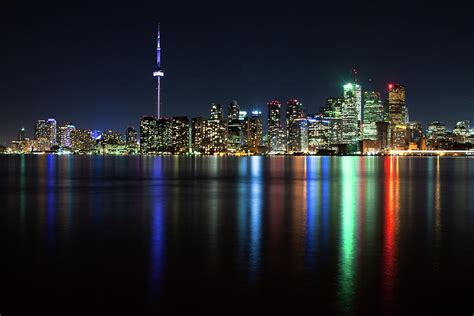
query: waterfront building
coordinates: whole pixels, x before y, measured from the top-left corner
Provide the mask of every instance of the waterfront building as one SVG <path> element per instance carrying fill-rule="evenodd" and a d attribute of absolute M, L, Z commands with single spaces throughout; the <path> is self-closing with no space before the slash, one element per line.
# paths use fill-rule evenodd
<path fill-rule="evenodd" d="M 130 126 L 125 130 L 125 141 L 128 146 L 132 146 L 138 144 L 138 133 L 137 131 L 134 127 Z"/>
<path fill-rule="evenodd" d="M 188 117 L 172 117 L 171 134 L 171 152 L 175 154 L 186 154 L 189 150 L 189 122 Z"/>
<path fill-rule="evenodd" d="M 419 141 L 423 136 L 423 132 L 422 125 L 420 122 L 416 121 L 411 121 L 407 124 L 409 135 L 409 141 L 418 143 Z"/>
<path fill-rule="evenodd" d="M 344 100 L 342 106 L 341 120 L 342 122 L 342 144 L 352 145 L 353 146 L 358 144 L 360 133 L 359 134 L 358 106 L 357 102 L 358 102 L 357 92 L 360 90 L 360 86 L 356 84 L 349 83 L 344 86 Z"/>
<path fill-rule="evenodd" d="M 446 126 L 439 121 L 432 121 L 428 126 L 426 131 L 427 143 L 427 147 L 432 150 L 439 149 L 447 149 L 448 145 L 448 138 Z"/>
<path fill-rule="evenodd" d="M 286 118 L 286 136 L 288 144 L 288 151 L 294 151 L 291 144 L 295 144 L 299 141 L 295 138 L 299 137 L 298 135 L 292 134 L 292 131 L 298 131 L 298 127 L 293 128 L 293 123 L 298 119 L 304 118 L 304 111 L 302 103 L 295 99 L 287 101 Z"/>
<path fill-rule="evenodd" d="M 95 149 L 96 143 L 92 136 L 91 130 L 83 129 L 75 129 L 71 131 L 71 150 L 76 153 L 84 154 L 88 154 L 92 153 Z"/>
<path fill-rule="evenodd" d="M 24 127 L 22 127 L 18 132 L 17 142 L 18 141 L 25 141 L 26 139 L 26 132 Z"/>
<path fill-rule="evenodd" d="M 330 136 L 329 132 L 330 124 L 329 126 L 330 121 L 325 119 L 322 115 L 310 115 L 307 117 L 308 125 L 308 152 L 314 154 L 318 153 L 318 151 L 328 149 L 329 147 L 329 142 Z"/>
<path fill-rule="evenodd" d="M 267 104 L 268 108 L 268 131 L 267 133 L 268 137 L 267 142 L 269 149 L 271 153 L 281 153 L 285 151 L 285 146 L 284 141 L 282 138 L 283 132 L 281 121 L 281 103 L 275 100 L 271 101 Z"/>
<path fill-rule="evenodd" d="M 290 154 L 297 153 L 308 153 L 308 120 L 305 118 L 295 118 L 291 124 L 290 137 L 288 144 L 288 151 Z"/>
<path fill-rule="evenodd" d="M 382 121 L 380 122 L 376 122 L 377 137 L 376 142 L 377 140 L 378 148 L 381 150 L 387 149 L 390 145 L 389 140 L 389 126 L 390 126 L 389 122 Z"/>
<path fill-rule="evenodd" d="M 62 148 L 71 148 L 71 130 L 75 130 L 75 126 L 70 122 L 63 125 L 58 128 L 58 141 L 57 139 L 58 145 Z"/>
<path fill-rule="evenodd" d="M 55 119 L 50 119 L 46 120 L 38 120 L 35 129 L 35 140 L 39 140 L 37 142 L 42 144 L 38 148 L 39 151 L 43 151 L 50 150 L 52 147 L 57 145 L 57 125 Z"/>
<path fill-rule="evenodd" d="M 344 98 L 336 98 L 332 97 L 327 99 L 326 97 L 325 106 L 321 107 L 320 111 L 324 119 L 328 121 L 328 143 L 331 145 L 337 145 L 342 143 L 342 109 L 344 101 Z"/>
<path fill-rule="evenodd" d="M 470 130 L 470 121 L 468 120 L 464 120 L 456 123 L 456 125 L 452 132 L 456 142 L 459 143 L 466 143 L 471 135 Z"/>
<path fill-rule="evenodd" d="M 191 142 L 192 152 L 196 154 L 203 153 L 204 151 L 204 122 L 202 117 L 194 117 L 191 121 Z"/>
<path fill-rule="evenodd" d="M 161 117 L 161 118 L 157 120 L 156 137 L 156 151 L 159 153 L 172 153 L 173 134 L 172 130 L 173 118 L 165 118 Z"/>
<path fill-rule="evenodd" d="M 376 122 L 383 121 L 383 116 L 384 112 L 383 105 L 381 100 L 380 93 L 375 91 L 364 91 L 364 108 L 363 131 L 363 139 L 376 140 L 377 138 L 377 133 Z"/>
<path fill-rule="evenodd" d="M 145 116 L 141 118 L 140 127 L 140 152 L 143 154 L 149 154 L 157 152 L 157 123 L 158 123 L 156 118 L 151 116 Z"/>
<path fill-rule="evenodd" d="M 263 126 L 262 115 L 261 111 L 255 110 L 251 112 L 251 115 L 248 122 L 248 130 L 247 145 L 250 151 L 254 153 L 259 152 L 259 147 L 262 146 L 263 136 Z"/>

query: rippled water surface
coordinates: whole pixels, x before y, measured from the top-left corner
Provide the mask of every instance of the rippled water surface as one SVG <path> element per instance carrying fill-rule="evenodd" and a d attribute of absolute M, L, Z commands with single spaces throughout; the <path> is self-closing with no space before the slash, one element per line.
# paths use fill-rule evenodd
<path fill-rule="evenodd" d="M 474 314 L 474 158 L 258 157 L 91 157 L 39 155 L 35 156 L 0 156 L 0 206 L 1 283 L 0 314 L 15 315 L 33 311 L 37 314 L 132 315 L 165 314 L 187 310 L 223 314 L 237 312 L 250 314 L 286 311 L 290 314 L 306 310 L 316 314 L 392 314 L 452 312 L 468 315 Z"/>

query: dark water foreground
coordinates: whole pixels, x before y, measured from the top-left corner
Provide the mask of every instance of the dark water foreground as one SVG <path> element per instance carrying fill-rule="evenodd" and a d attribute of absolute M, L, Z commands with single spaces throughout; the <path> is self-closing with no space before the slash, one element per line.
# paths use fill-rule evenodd
<path fill-rule="evenodd" d="M 266 314 L 284 311 L 291 315 L 307 310 L 314 314 L 442 314 L 470 315 L 474 314 L 474 158 L 441 158 L 287 157 L 198 157 L 83 157 L 42 155 L 38 156 L 0 156 L 0 279 L 1 283 L 0 314 L 4 316 L 25 314 L 140 315 L 156 314 L 165 315 L 186 311 L 217 313 Z"/>

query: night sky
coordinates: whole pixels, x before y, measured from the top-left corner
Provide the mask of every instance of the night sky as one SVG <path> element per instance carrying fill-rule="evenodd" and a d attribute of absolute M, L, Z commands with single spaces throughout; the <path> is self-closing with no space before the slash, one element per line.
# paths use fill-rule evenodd
<path fill-rule="evenodd" d="M 211 101 L 226 104 L 235 98 L 245 110 L 260 109 L 266 114 L 266 103 L 273 99 L 299 98 L 310 113 L 317 112 L 327 96 L 340 96 L 343 83 L 349 78 L 351 68 L 358 69 L 362 86 L 366 88 L 372 78 L 372 88 L 384 91 L 388 81 L 406 85 L 410 119 L 425 123 L 438 119 L 452 127 L 457 120 L 470 119 L 474 124 L 474 19 L 468 7 L 438 8 L 409 5 L 394 1 L 374 4 L 369 8 L 360 3 L 349 5 L 339 2 L 329 6 L 310 1 L 301 3 L 273 1 L 269 3 L 239 1 L 201 2 L 192 5 L 178 1 L 154 2 L 148 5 L 138 2 L 103 2 L 99 5 L 85 0 L 74 4 L 63 1 L 26 3 L 3 5 L 0 15 L 2 26 L 2 52 L 0 78 L 0 105 L 3 119 L 0 128 L 0 140 L 2 144 L 16 137 L 17 130 L 23 125 L 27 128 L 28 137 L 32 137 L 34 124 L 37 119 L 54 117 L 60 125 L 70 120 L 79 128 L 124 130 L 129 125 L 138 127 L 140 116 L 155 114 L 155 81 L 152 75 L 155 58 L 155 39 L 157 22 L 161 23 L 162 61 L 165 77 L 162 82 L 162 115 L 208 116 Z"/>

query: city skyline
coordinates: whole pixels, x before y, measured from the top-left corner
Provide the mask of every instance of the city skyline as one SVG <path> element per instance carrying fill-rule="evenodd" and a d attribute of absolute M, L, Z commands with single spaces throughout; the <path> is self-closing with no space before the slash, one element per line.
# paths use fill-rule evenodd
<path fill-rule="evenodd" d="M 84 8 L 69 9 L 58 7 L 60 14 L 45 22 L 38 20 L 39 31 L 33 34 L 30 24 L 19 20 L 20 14 L 31 15 L 38 9 L 41 13 L 44 8 L 29 8 L 25 13 L 13 5 L 8 21 L 14 31 L 7 38 L 8 51 L 1 83 L 6 92 L 0 100 L 8 121 L 0 129 L 1 144 L 15 137 L 17 129 L 23 124 L 29 132 L 33 129 L 32 123 L 41 117 L 53 117 L 62 122 L 72 121 L 76 125 L 96 129 L 122 130 L 129 125 L 138 126 L 137 115 L 154 115 L 156 80 L 149 75 L 155 65 L 153 56 L 155 43 L 149 40 L 156 36 L 157 21 L 161 21 L 163 46 L 167 48 L 162 56 L 167 73 L 162 89 L 163 116 L 195 116 L 207 113 L 208 105 L 213 102 L 226 103 L 236 98 L 247 110 L 258 106 L 266 118 L 266 102 L 273 99 L 284 101 L 293 98 L 301 100 L 310 112 L 316 112 L 324 103 L 325 98 L 335 95 L 351 76 L 351 69 L 358 68 L 361 87 L 365 90 L 371 77 L 374 90 L 382 91 L 389 81 L 399 82 L 409 87 L 408 95 L 410 114 L 424 124 L 439 119 L 451 127 L 459 120 L 473 118 L 472 71 L 472 44 L 470 30 L 472 19 L 459 13 L 446 19 L 438 19 L 440 12 L 406 16 L 402 19 L 394 19 L 400 12 L 387 8 L 371 9 L 363 15 L 352 7 L 346 7 L 354 16 L 327 6 L 320 14 L 309 19 L 303 9 L 314 11 L 313 6 L 308 4 L 284 14 L 270 9 L 266 16 L 245 16 L 239 11 L 211 17 L 219 8 L 200 16 L 200 23 L 195 24 L 197 16 L 176 16 L 176 8 L 165 5 L 158 15 L 135 8 L 130 12 L 119 5 L 107 18 L 100 14 L 107 8 L 99 6 L 86 25 L 79 23 L 86 12 Z M 32 64 L 38 77 L 34 85 L 28 84 Z M 26 59 L 25 39 L 36 48 Z M 353 25 L 352 21 L 371 17 L 371 23 Z M 130 17 L 123 25 L 111 28 L 122 17 Z M 391 39 L 399 37 L 400 47 L 393 47 Z M 384 28 L 386 17 L 392 17 L 390 26 Z M 74 77 L 66 61 L 73 61 Z M 347 30 L 356 35 L 347 38 Z M 133 13 L 141 14 L 138 21 Z M 441 84 L 443 89 L 432 88 Z"/>

